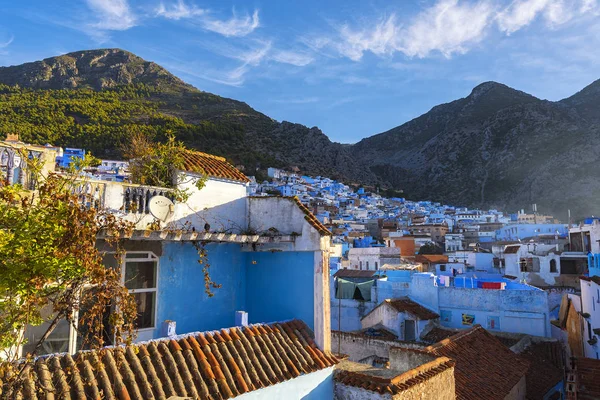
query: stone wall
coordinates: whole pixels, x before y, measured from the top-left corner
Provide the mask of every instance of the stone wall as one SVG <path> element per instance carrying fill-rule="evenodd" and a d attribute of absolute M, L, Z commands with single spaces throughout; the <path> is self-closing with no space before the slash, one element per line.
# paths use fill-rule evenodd
<path fill-rule="evenodd" d="M 387 393 L 383 394 L 355 387 L 342 384 L 338 382 L 335 382 L 334 396 L 334 400 L 391 400 L 392 398 L 391 394 Z"/>
<path fill-rule="evenodd" d="M 331 349 L 335 353 L 339 353 L 349 355 L 349 360 L 357 362 L 363 359 L 373 355 L 380 357 L 389 358 L 389 351 L 391 347 L 399 347 L 415 349 L 421 349 L 425 346 L 416 343 L 379 339 L 358 334 L 346 332 L 332 331 Z"/>
<path fill-rule="evenodd" d="M 392 397 L 393 400 L 456 400 L 455 386 L 454 368 L 450 368 L 440 373 L 439 373 L 423 382 L 413 386 L 406 390 Z"/>

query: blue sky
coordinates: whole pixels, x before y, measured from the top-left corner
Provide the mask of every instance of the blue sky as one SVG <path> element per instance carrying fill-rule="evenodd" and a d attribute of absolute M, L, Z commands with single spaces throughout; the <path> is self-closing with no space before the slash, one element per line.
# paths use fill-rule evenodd
<path fill-rule="evenodd" d="M 600 77 L 600 0 L 426 0 L 368 1 L 306 0 L 302 1 L 102 0 L 30 0 L 5 2 L 0 15 L 0 65 L 13 65 L 82 49 L 119 47 L 162 65 L 173 73 L 202 90 L 243 101 L 273 118 L 321 128 L 332 140 L 347 143 L 390 129 L 426 112 L 435 105 L 468 95 L 471 89 L 481 82 L 495 80 L 544 99 L 557 100 L 569 96 Z"/>

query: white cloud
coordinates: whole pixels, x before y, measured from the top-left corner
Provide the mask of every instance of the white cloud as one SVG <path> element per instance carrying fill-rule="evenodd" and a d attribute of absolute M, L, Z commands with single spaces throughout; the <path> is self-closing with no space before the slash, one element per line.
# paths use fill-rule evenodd
<path fill-rule="evenodd" d="M 198 17 L 197 24 L 203 29 L 217 33 L 227 37 L 240 37 L 247 36 L 260 26 L 259 15 L 258 10 L 255 10 L 252 15 L 246 14 L 238 17 L 234 8 L 232 17 L 228 19 L 222 20 L 212 16 L 208 10 L 200 8 L 196 6 L 186 4 L 184 0 L 177 0 L 177 2 L 168 6 L 161 2 L 155 13 L 155 17 L 162 17 L 173 20 L 188 19 L 194 17 Z"/>
<path fill-rule="evenodd" d="M 515 0 L 505 7 L 496 0 L 479 0 L 470 2 L 457 0 L 437 0 L 434 4 L 405 21 L 400 21 L 394 12 L 362 27 L 356 27 L 346 23 L 336 26 L 334 35 L 321 35 L 308 39 L 304 38 L 305 44 L 315 51 L 322 52 L 328 49 L 339 55 L 358 62 L 367 51 L 381 57 L 390 56 L 398 52 L 410 57 L 424 58 L 437 52 L 448 58 L 455 54 L 464 54 L 480 43 L 494 26 L 506 34 L 511 34 L 528 25 L 540 15 L 548 28 L 556 28 L 588 13 L 596 11 L 598 7 L 598 0 Z"/>
<path fill-rule="evenodd" d="M 247 14 L 241 17 L 237 16 L 234 9 L 232 18 L 225 20 L 221 20 L 206 17 L 202 23 L 204 29 L 215 32 L 227 37 L 235 36 L 238 37 L 245 36 L 251 33 L 260 26 L 258 11 L 256 9 L 252 15 Z"/>
<path fill-rule="evenodd" d="M 456 0 L 443 0 L 427 10 L 419 14 L 401 34 L 399 50 L 409 56 L 425 57 L 434 51 L 438 51 L 448 58 L 454 53 L 462 54 L 466 52 L 470 46 L 479 42 L 484 38 L 486 28 L 493 12 L 493 6 L 486 1 L 473 4 Z"/>
<path fill-rule="evenodd" d="M 286 50 L 281 50 L 276 52 L 270 57 L 275 61 L 300 67 L 306 66 L 314 61 L 314 57 L 310 55 L 305 53 L 297 52 Z"/>
<path fill-rule="evenodd" d="M 300 98 L 290 98 L 274 99 L 270 100 L 275 103 L 286 104 L 307 104 L 319 102 L 319 97 L 302 97 Z"/>
<path fill-rule="evenodd" d="M 127 0 L 87 0 L 88 5 L 96 14 L 97 18 L 97 22 L 90 25 L 93 27 L 100 30 L 126 30 L 136 25 L 137 21 L 137 17 L 133 12 L 128 4 Z"/>
<path fill-rule="evenodd" d="M 14 36 L 12 34 L 8 40 L 4 42 L 0 42 L 0 49 L 3 49 L 9 46 L 14 40 Z"/>
<path fill-rule="evenodd" d="M 499 29 L 509 35 L 531 24 L 538 16 L 542 16 L 548 27 L 555 28 L 572 20 L 596 9 L 598 5 L 596 0 L 515 0 L 507 7 L 499 12 L 497 16 L 497 20 Z"/>
<path fill-rule="evenodd" d="M 179 0 L 170 6 L 165 6 L 165 4 L 161 2 L 156 11 L 156 16 L 161 16 L 168 19 L 177 20 L 184 18 L 189 18 L 206 14 L 206 10 L 199 8 L 195 6 L 188 6 L 183 0 Z"/>
<path fill-rule="evenodd" d="M 463 53 L 472 45 L 482 40 L 488 23 L 492 16 L 493 8 L 486 0 L 475 4 L 453 0 L 439 0 L 436 4 L 418 14 L 411 20 L 404 24 L 399 22 L 396 15 L 392 14 L 375 22 L 373 27 L 358 29 L 352 28 L 348 23 L 337 28 L 337 37 L 329 38 L 321 36 L 308 41 L 309 46 L 316 49 L 322 49 L 326 47 L 332 47 L 341 55 L 355 61 L 360 60 L 367 51 L 379 56 L 388 56 L 400 51 L 410 57 L 425 57 L 436 50 L 448 58 L 455 53 Z"/>

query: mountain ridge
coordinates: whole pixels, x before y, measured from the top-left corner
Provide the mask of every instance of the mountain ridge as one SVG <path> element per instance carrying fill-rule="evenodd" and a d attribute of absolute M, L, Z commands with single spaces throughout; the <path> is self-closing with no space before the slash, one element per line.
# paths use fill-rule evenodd
<path fill-rule="evenodd" d="M 237 165 L 244 166 L 246 174 L 262 174 L 268 166 L 300 168 L 303 173 L 329 176 L 357 184 L 380 185 L 404 190 L 407 196 L 472 206 L 496 206 L 506 209 L 519 209 L 535 202 L 542 211 L 563 214 L 571 207 L 577 216 L 600 211 L 596 198 L 600 193 L 600 174 L 588 164 L 597 159 L 600 115 L 600 80 L 594 82 L 573 95 L 556 102 L 544 100 L 497 82 L 490 81 L 479 84 L 465 97 L 433 107 L 428 112 L 401 125 L 363 139 L 351 145 L 332 142 L 320 129 L 285 121 L 278 122 L 240 101 L 225 98 L 194 88 L 158 65 L 121 49 L 99 49 L 72 53 L 18 66 L 0 67 L 0 83 L 35 90 L 30 96 L 61 89 L 73 90 L 73 95 L 91 89 L 101 94 L 124 87 L 135 87 L 135 95 L 121 94 L 119 107 L 140 107 L 119 125 L 149 130 L 159 141 L 167 128 L 172 130 L 190 147 L 226 156 Z M 127 139 L 127 131 L 98 123 L 76 123 L 62 124 L 57 135 L 58 144 L 86 145 L 114 155 L 118 150 L 102 148 L 80 133 L 97 129 L 102 140 L 102 129 L 117 129 L 115 145 Z M 44 126 L 22 114 L 19 107 L 0 108 L 0 115 L 23 121 L 27 128 Z M 0 119 L 0 135 L 15 125 Z M 48 140 L 49 133 L 40 137 L 30 134 L 32 141 Z M 84 122 L 95 119 L 76 116 Z"/>

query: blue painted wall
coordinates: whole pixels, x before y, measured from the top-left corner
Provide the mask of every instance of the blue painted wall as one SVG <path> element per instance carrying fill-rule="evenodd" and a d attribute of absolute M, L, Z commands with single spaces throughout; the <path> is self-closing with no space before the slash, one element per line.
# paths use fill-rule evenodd
<path fill-rule="evenodd" d="M 557 230 L 558 232 L 557 236 L 565 238 L 568 234 L 568 228 L 566 224 L 514 224 L 510 225 L 507 225 L 496 231 L 496 240 L 510 240 L 525 239 L 523 238 L 543 235 L 555 235 Z"/>
<path fill-rule="evenodd" d="M 250 323 L 258 322 L 281 321 L 296 318 L 303 320 L 312 330 L 314 323 L 314 252 L 248 252 L 246 266 L 246 310 L 249 314 Z"/>
<path fill-rule="evenodd" d="M 246 253 L 242 253 L 239 245 L 233 244 L 208 244 L 206 248 L 210 265 L 210 275 L 213 280 L 223 286 L 219 289 L 214 289 L 214 296 L 210 298 L 204 291 L 204 279 L 201 265 L 197 263 L 198 255 L 191 243 L 165 242 L 159 264 L 158 290 L 157 326 L 153 332 L 153 337 L 161 337 L 161 323 L 166 320 L 176 320 L 176 329 L 178 333 L 209 330 L 233 326 L 235 321 L 235 311 L 244 309 L 246 293 Z"/>

